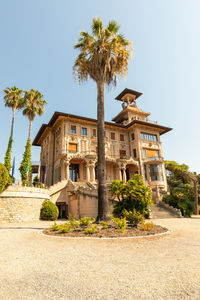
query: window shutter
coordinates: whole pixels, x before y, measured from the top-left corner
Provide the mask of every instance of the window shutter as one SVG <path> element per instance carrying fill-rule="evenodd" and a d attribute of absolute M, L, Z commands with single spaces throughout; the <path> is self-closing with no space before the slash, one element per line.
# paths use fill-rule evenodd
<path fill-rule="evenodd" d="M 156 152 L 158 151 L 152 150 L 146 150 L 146 154 L 148 158 L 149 157 L 155 158 L 156 156 Z"/>
<path fill-rule="evenodd" d="M 77 144 L 75 144 L 69 143 L 69 152 L 77 152 Z"/>

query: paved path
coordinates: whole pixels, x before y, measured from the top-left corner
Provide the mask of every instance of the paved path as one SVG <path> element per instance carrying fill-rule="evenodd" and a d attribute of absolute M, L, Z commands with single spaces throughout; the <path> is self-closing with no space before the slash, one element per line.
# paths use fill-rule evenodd
<path fill-rule="evenodd" d="M 10 300 L 49 299 L 54 300 L 71 299 L 75 300 L 84 299 L 178 299 L 200 299 L 200 218 L 193 218 L 189 219 L 171 219 L 155 220 L 156 223 L 167 227 L 173 231 L 170 235 L 145 239 L 107 240 L 62 239 L 43 236 L 38 233 L 38 228 L 48 227 L 48 223 L 21 225 L 5 224 L 0 226 L 0 300 Z"/>

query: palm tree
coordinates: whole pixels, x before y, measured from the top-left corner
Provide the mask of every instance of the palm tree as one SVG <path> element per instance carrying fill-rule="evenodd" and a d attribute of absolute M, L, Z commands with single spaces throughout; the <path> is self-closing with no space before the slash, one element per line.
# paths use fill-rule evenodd
<path fill-rule="evenodd" d="M 5 95 L 4 98 L 5 106 L 7 107 L 11 107 L 12 109 L 13 114 L 12 118 L 11 131 L 10 137 L 12 138 L 13 134 L 14 121 L 15 113 L 16 109 L 19 110 L 23 107 L 23 100 L 22 102 L 23 97 L 22 92 L 23 94 L 23 90 L 18 89 L 15 85 L 14 87 L 8 88 L 4 90 Z"/>
<path fill-rule="evenodd" d="M 25 91 L 24 100 L 24 106 L 23 115 L 27 116 L 29 120 L 29 130 L 28 139 L 31 140 L 31 137 L 32 123 L 36 115 L 37 115 L 41 116 L 44 112 L 44 105 L 48 104 L 47 103 L 46 101 L 42 99 L 43 97 L 43 96 L 39 91 L 32 89 L 28 91 Z"/>
<path fill-rule="evenodd" d="M 43 99 L 43 95 L 38 91 L 33 89 L 30 90 L 25 92 L 23 101 L 24 105 L 23 115 L 27 116 L 29 120 L 29 130 L 27 142 L 24 153 L 22 162 L 21 163 L 20 170 L 23 183 L 25 184 L 29 182 L 31 170 L 31 137 L 32 123 L 36 115 L 37 115 L 41 116 L 44 112 L 44 106 L 48 103 Z M 26 175 L 28 172 L 28 176 Z"/>
<path fill-rule="evenodd" d="M 88 77 L 89 77 L 95 81 L 97 85 L 97 118 L 98 122 L 97 126 L 98 132 L 98 215 L 97 220 L 105 220 L 109 218 L 109 207 L 106 193 L 105 174 L 106 170 L 105 157 L 104 134 L 104 85 L 116 85 L 116 79 L 117 75 L 126 76 L 131 47 L 130 46 L 130 42 L 122 34 L 118 34 L 119 26 L 116 21 L 110 21 L 107 27 L 103 27 L 102 20 L 99 18 L 94 18 L 91 27 L 92 31 L 92 35 L 84 31 L 80 32 L 80 38 L 74 48 L 80 50 L 80 53 L 77 58 L 73 67 L 74 75 L 81 81 L 87 81 Z"/>
<path fill-rule="evenodd" d="M 12 108 L 12 116 L 11 131 L 10 135 L 7 149 L 5 157 L 4 164 L 6 167 L 9 173 L 10 173 L 11 167 L 11 152 L 12 148 L 13 134 L 14 122 L 15 114 L 16 110 L 20 110 L 23 106 L 23 100 L 22 102 L 23 97 L 22 92 L 23 94 L 23 90 L 18 89 L 16 86 L 9 88 L 8 86 L 4 91 L 5 95 L 4 98 L 4 102 L 6 107 Z"/>

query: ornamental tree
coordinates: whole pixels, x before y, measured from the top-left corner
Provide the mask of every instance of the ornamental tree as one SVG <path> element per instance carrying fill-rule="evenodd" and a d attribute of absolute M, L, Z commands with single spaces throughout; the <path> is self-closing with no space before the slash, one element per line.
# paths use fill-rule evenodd
<path fill-rule="evenodd" d="M 116 180 L 112 181 L 110 190 L 112 195 L 117 197 L 118 201 L 115 205 L 113 213 L 117 216 L 122 216 L 124 210 L 132 212 L 135 210 L 144 216 L 148 216 L 149 212 L 148 206 L 152 204 L 152 196 L 150 188 L 145 185 L 143 181 L 143 177 L 139 174 L 135 174 L 134 177 L 127 182 Z"/>

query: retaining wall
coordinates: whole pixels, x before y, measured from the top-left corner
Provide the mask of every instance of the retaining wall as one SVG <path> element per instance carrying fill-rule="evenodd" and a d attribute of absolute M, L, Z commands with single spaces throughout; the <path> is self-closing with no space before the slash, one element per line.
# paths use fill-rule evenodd
<path fill-rule="evenodd" d="M 38 221 L 40 217 L 40 211 L 43 201 L 50 198 L 48 190 L 37 188 L 31 187 L 13 186 L 9 186 L 4 192 L 0 194 L 0 223 L 13 222 L 27 222 Z"/>

